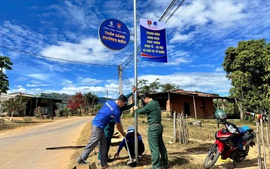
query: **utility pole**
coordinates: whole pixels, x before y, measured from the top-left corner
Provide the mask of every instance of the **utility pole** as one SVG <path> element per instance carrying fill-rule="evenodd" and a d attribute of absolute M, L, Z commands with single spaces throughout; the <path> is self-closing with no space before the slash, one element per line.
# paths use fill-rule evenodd
<path fill-rule="evenodd" d="M 137 87 L 137 19 L 137 13 L 136 15 L 137 9 L 136 10 L 137 6 L 136 0 L 134 0 L 133 6 L 134 10 L 133 16 L 134 22 L 134 54 L 134 86 Z M 138 137 L 136 133 L 135 136 L 135 147 L 134 145 L 135 152 L 135 156 L 137 164 L 138 162 Z M 139 132 L 138 131 L 138 116 L 135 112 L 134 114 L 134 119 L 135 129 L 135 133 Z M 137 106 L 137 89 L 135 92 L 134 98 L 135 104 L 133 105 Z"/>
<path fill-rule="evenodd" d="M 122 65 L 119 65 L 118 67 L 118 71 L 119 85 L 119 95 L 123 94 L 123 84 L 122 77 L 122 73 L 123 69 L 122 71 Z"/>

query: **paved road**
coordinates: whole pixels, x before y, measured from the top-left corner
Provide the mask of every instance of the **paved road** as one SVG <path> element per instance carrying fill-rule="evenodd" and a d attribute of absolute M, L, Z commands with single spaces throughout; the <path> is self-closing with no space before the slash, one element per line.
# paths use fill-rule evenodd
<path fill-rule="evenodd" d="M 0 134 L 0 169 L 67 169 L 69 162 L 70 157 L 74 150 L 70 149 L 52 150 L 46 150 L 47 147 L 54 147 L 72 145 L 76 145 L 76 141 L 79 136 L 81 131 L 87 122 L 91 121 L 93 117 L 76 117 L 57 121 L 50 123 L 43 124 L 29 128 L 16 130 L 11 132 L 5 133 Z"/>

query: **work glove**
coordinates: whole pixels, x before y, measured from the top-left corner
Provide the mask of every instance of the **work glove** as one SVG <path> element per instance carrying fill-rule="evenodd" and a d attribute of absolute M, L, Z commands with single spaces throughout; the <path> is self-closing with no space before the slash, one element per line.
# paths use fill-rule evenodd
<path fill-rule="evenodd" d="M 134 106 L 134 111 L 138 109 L 138 107 L 136 106 Z"/>

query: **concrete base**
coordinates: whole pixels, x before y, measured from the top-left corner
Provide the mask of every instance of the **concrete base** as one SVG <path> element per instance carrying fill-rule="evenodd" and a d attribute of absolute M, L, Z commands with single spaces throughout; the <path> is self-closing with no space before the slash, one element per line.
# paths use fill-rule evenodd
<path fill-rule="evenodd" d="M 91 166 L 87 164 L 84 164 L 80 165 L 76 165 L 76 168 L 74 169 L 92 169 L 89 167 Z"/>
<path fill-rule="evenodd" d="M 96 163 L 94 161 L 91 165 L 85 164 L 80 165 L 76 165 L 73 169 L 97 169 Z"/>
<path fill-rule="evenodd" d="M 90 169 L 97 169 L 97 167 L 95 162 L 93 162 L 90 167 Z"/>

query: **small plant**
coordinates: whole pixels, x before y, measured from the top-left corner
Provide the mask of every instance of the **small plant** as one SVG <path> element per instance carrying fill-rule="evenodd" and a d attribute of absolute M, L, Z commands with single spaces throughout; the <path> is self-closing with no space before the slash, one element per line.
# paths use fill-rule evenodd
<path fill-rule="evenodd" d="M 24 122 L 29 123 L 33 122 L 32 118 L 30 117 L 24 117 L 23 120 Z"/>
<path fill-rule="evenodd" d="M 68 117 L 69 115 L 69 109 L 66 107 L 64 107 L 61 111 L 63 116 Z"/>
<path fill-rule="evenodd" d="M 2 118 L 0 118 L 0 124 L 4 124 L 5 120 Z"/>
<path fill-rule="evenodd" d="M 61 118 L 60 110 L 55 110 L 55 116 L 59 118 L 60 116 Z"/>
<path fill-rule="evenodd" d="M 42 112 L 41 111 L 41 107 L 38 107 L 34 109 L 36 119 L 37 118 L 43 118 Z"/>

